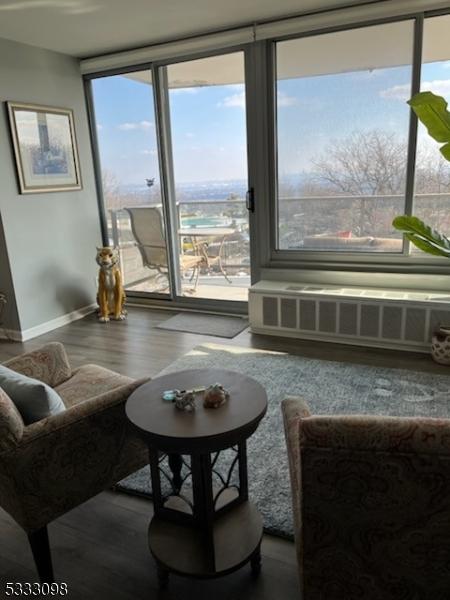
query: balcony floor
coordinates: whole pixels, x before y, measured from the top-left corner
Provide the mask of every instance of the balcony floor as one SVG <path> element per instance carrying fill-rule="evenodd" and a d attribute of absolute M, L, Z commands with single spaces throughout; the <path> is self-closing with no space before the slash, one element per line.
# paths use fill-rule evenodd
<path fill-rule="evenodd" d="M 212 276 L 201 276 L 195 290 L 193 283 L 183 277 L 182 284 L 183 296 L 193 298 L 211 299 L 225 301 L 248 301 L 248 289 L 250 286 L 250 276 L 231 277 L 232 284 L 228 283 L 222 275 L 216 275 Z M 135 291 L 153 293 L 157 291 L 161 293 L 168 293 L 168 288 L 164 287 L 164 282 L 158 287 L 154 277 L 152 277 L 135 285 L 126 286 L 126 290 L 130 292 Z"/>

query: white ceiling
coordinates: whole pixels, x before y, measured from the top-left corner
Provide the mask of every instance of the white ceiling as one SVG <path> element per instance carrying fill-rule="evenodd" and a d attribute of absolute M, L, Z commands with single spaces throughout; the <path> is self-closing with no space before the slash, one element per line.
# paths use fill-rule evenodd
<path fill-rule="evenodd" d="M 342 5 L 344 0 L 150 0 L 0 0 L 0 37 L 45 48 L 79 57 L 86 57 L 178 38 L 185 36 L 287 15 Z M 349 4 L 359 4 L 363 0 L 350 0 Z"/>

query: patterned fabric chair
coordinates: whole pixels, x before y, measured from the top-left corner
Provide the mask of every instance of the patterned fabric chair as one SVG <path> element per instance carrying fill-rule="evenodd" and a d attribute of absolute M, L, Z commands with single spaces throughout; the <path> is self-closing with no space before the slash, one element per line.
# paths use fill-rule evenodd
<path fill-rule="evenodd" d="M 298 399 L 288 398 L 282 404 L 291 476 L 295 531 L 302 600 L 447 600 L 450 595 L 450 420 L 365 416 L 311 416 L 305 403 Z"/>
<path fill-rule="evenodd" d="M 0 387 L 0 507 L 7 511 L 27 533 L 41 580 L 51 582 L 53 574 L 47 529 L 48 523 L 147 464 L 148 460 L 146 447 L 130 432 L 124 412 L 124 403 L 130 393 L 147 379 L 136 381 L 95 365 L 87 365 L 72 371 L 63 346 L 58 343 L 50 343 L 40 349 L 9 360 L 5 365 L 14 370 L 45 382 L 58 392 L 66 405 L 66 411 L 26 426 L 11 400 Z"/>

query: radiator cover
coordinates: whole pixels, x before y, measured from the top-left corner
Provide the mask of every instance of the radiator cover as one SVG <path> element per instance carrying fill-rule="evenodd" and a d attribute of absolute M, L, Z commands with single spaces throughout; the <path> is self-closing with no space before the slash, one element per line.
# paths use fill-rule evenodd
<path fill-rule="evenodd" d="M 369 288 L 306 285 L 274 281 L 262 281 L 249 288 L 249 314 L 251 331 L 264 334 L 332 341 L 358 345 L 429 352 L 432 333 L 441 325 L 450 326 L 450 293 Z"/>

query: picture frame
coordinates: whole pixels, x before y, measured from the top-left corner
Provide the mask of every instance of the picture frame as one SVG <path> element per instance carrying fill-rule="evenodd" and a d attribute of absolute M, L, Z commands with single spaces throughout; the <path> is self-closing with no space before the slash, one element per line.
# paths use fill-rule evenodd
<path fill-rule="evenodd" d="M 21 194 L 70 191 L 82 189 L 82 184 L 80 170 L 73 111 L 69 109 L 14 102 L 7 102 L 7 106 L 19 185 Z"/>

